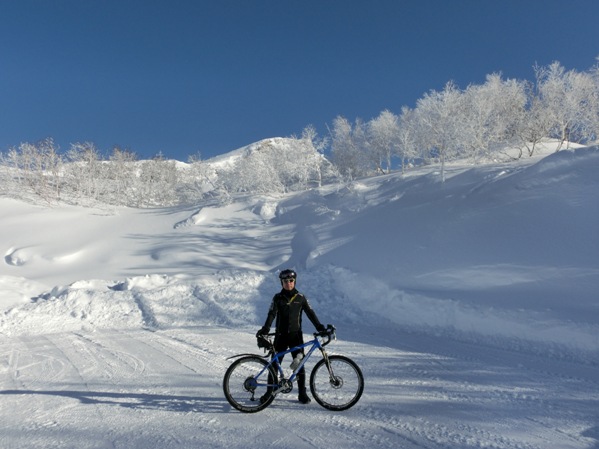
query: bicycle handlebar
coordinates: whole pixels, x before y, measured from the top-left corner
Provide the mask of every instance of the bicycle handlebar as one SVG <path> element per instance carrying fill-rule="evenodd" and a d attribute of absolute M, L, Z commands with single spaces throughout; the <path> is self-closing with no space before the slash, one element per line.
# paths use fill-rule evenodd
<path fill-rule="evenodd" d="M 331 342 L 332 339 L 336 339 L 336 329 L 334 325 L 330 324 L 328 324 L 326 329 L 323 331 L 318 332 L 314 333 L 314 337 L 320 337 L 324 339 L 323 343 L 322 344 L 323 347 L 327 345 Z"/>
<path fill-rule="evenodd" d="M 323 331 L 312 333 L 315 338 L 319 337 L 323 338 L 322 347 L 327 346 L 334 338 L 336 341 L 336 329 L 334 325 L 328 324 L 325 330 Z M 271 337 L 276 337 L 276 332 L 274 333 L 263 334 L 263 337 L 267 338 L 269 342 L 272 346 L 272 341 Z M 269 349 L 274 350 L 274 346 Z"/>

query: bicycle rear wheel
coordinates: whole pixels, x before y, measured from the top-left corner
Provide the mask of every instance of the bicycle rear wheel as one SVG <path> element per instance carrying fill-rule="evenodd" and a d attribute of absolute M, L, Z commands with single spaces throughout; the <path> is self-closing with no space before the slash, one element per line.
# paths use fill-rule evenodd
<path fill-rule="evenodd" d="M 336 355 L 332 355 L 328 357 L 330 369 L 330 373 L 325 359 L 321 359 L 315 366 L 312 371 L 310 378 L 310 386 L 312 394 L 317 402 L 325 408 L 334 411 L 340 411 L 348 409 L 357 403 L 363 393 L 364 385 L 364 380 L 362 372 L 355 362 L 344 356 Z"/>
<path fill-rule="evenodd" d="M 276 385 L 277 381 L 277 377 L 272 366 L 268 366 L 268 362 L 258 356 L 247 356 L 238 359 L 230 365 L 225 374 L 223 380 L 223 388 L 224 394 L 228 402 L 237 410 L 248 413 L 258 412 L 271 404 L 274 399 L 272 392 L 272 385 Z"/>

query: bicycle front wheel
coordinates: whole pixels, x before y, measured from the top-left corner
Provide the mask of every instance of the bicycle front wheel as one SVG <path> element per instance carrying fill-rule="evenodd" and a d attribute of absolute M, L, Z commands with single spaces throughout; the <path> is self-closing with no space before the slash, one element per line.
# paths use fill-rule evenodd
<path fill-rule="evenodd" d="M 251 413 L 260 411 L 270 405 L 274 399 L 273 391 L 273 387 L 277 382 L 277 377 L 272 366 L 269 366 L 267 361 L 257 356 L 248 356 L 238 359 L 230 365 L 225 374 L 223 380 L 223 388 L 224 394 L 228 402 L 236 409 L 243 412 Z"/>
<path fill-rule="evenodd" d="M 347 357 L 338 355 L 332 355 L 328 357 L 328 367 L 326 359 L 321 359 L 315 366 L 312 371 L 310 378 L 310 386 L 312 394 L 317 402 L 325 408 L 334 411 L 340 411 L 348 409 L 357 403 L 363 393 L 364 385 L 364 380 L 362 372 L 356 363 Z"/>

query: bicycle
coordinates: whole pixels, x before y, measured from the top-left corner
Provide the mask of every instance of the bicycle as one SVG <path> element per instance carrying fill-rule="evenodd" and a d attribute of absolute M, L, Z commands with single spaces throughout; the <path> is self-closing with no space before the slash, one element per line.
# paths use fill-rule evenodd
<path fill-rule="evenodd" d="M 337 411 L 347 410 L 358 402 L 363 392 L 364 386 L 363 374 L 357 364 L 348 357 L 340 355 L 328 355 L 324 348 L 336 337 L 336 328 L 329 324 L 325 331 L 314 333 L 314 339 L 300 345 L 276 354 L 272 340 L 273 334 L 258 337 L 258 346 L 265 349 L 266 355 L 248 354 L 238 354 L 227 359 L 238 359 L 230 365 L 223 378 L 223 388 L 226 399 L 237 410 L 247 413 L 258 412 L 269 406 L 279 393 L 288 394 L 293 390 L 293 384 L 299 372 L 317 349 L 321 351 L 323 358 L 316 363 L 310 374 L 310 390 L 317 403 L 328 410 Z M 286 378 L 280 362 L 284 355 L 305 348 L 310 348 L 293 371 L 290 377 Z"/>

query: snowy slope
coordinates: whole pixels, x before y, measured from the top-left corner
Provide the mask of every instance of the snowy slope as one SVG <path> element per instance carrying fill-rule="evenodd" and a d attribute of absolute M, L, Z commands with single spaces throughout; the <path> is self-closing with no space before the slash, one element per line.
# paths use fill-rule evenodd
<path fill-rule="evenodd" d="M 5 256 L 0 268 L 0 447 L 113 448 L 321 447 L 390 448 L 598 448 L 599 442 L 599 304 L 595 292 L 599 286 L 599 149 L 593 146 L 513 163 L 481 166 L 451 165 L 445 184 L 431 167 L 318 190 L 283 196 L 240 197 L 229 205 L 201 204 L 194 207 L 151 210 L 42 207 L 0 198 L 0 246 Z M 232 410 L 222 396 L 221 379 L 232 354 L 256 351 L 253 335 L 265 317 L 270 298 L 279 287 L 275 272 L 291 265 L 300 272 L 298 287 L 308 296 L 322 321 L 337 324 L 339 340 L 329 348 L 357 360 L 366 375 L 366 390 L 358 405 L 343 413 L 328 412 L 314 403 L 302 407 L 293 395 L 278 398 L 266 411 L 248 416 Z"/>

